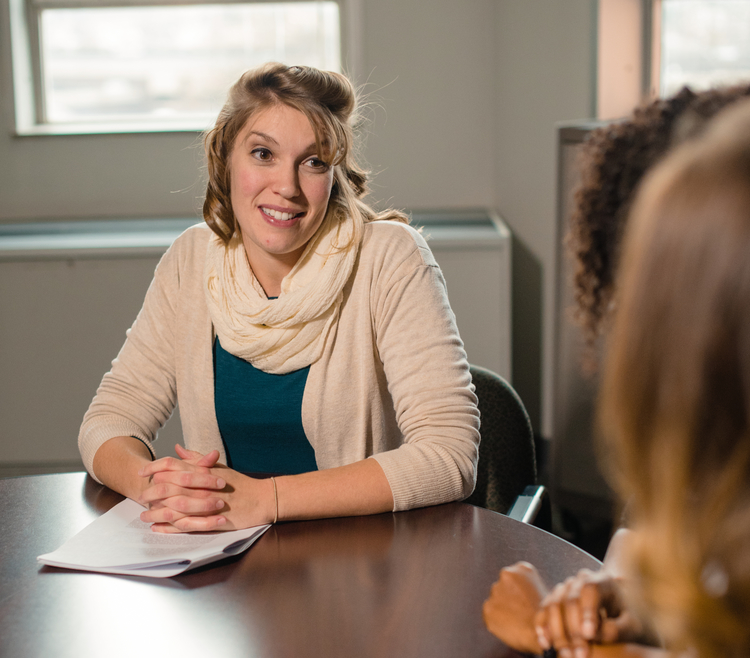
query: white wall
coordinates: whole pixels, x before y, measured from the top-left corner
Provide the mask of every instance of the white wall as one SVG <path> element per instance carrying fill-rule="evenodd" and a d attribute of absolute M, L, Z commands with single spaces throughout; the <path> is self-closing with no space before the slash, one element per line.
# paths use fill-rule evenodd
<path fill-rule="evenodd" d="M 543 383 L 548 397 L 551 378 L 550 350 L 554 284 L 556 152 L 555 121 L 589 117 L 593 104 L 594 0 L 362 0 L 361 17 L 363 28 L 360 70 L 367 74 L 367 90 L 372 91 L 371 128 L 363 154 L 376 175 L 372 195 L 378 204 L 414 208 L 496 206 L 518 237 L 514 250 L 514 381 L 537 427 L 549 428 L 548 412 L 541 413 Z M 11 74 L 7 12 L 9 0 L 0 0 L 0 80 L 0 222 L 40 219 L 112 217 L 198 216 L 202 191 L 199 150 L 195 133 L 170 134 L 46 137 L 13 137 L 13 103 L 5 89 Z"/>
<path fill-rule="evenodd" d="M 464 2 L 411 0 L 366 0 L 363 15 L 365 34 L 363 68 L 369 75 L 369 86 L 380 100 L 382 109 L 375 107 L 366 153 L 370 165 L 377 174 L 373 192 L 382 205 L 390 203 L 403 207 L 443 207 L 490 206 L 494 205 L 495 135 L 494 107 L 495 67 L 494 0 L 472 0 Z"/>

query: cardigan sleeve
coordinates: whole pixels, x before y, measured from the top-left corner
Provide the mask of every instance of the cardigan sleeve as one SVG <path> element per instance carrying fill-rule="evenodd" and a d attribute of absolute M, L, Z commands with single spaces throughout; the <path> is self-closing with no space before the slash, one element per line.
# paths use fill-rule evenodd
<path fill-rule="evenodd" d="M 78 442 L 81 455 L 87 471 L 96 479 L 93 470 L 94 456 L 99 447 L 109 439 L 119 436 L 133 436 L 146 444 L 153 456 L 152 444 L 158 431 L 170 417 L 176 405 L 176 382 L 174 360 L 174 336 L 175 308 L 173 303 L 179 285 L 180 237 L 162 258 L 156 269 L 155 276 L 147 291 L 143 306 L 131 328 L 126 333 L 126 339 L 109 372 L 105 374 L 80 428 Z"/>
<path fill-rule="evenodd" d="M 384 470 L 394 497 L 394 511 L 458 500 L 469 496 L 475 487 L 479 438 L 479 412 L 466 356 L 449 302 L 443 276 L 431 252 L 421 236 L 409 228 L 413 239 L 411 251 L 401 262 L 392 263 L 387 277 L 377 287 L 380 291 L 374 301 L 375 327 L 377 350 L 382 361 L 402 440 L 401 447 L 373 455 Z"/>

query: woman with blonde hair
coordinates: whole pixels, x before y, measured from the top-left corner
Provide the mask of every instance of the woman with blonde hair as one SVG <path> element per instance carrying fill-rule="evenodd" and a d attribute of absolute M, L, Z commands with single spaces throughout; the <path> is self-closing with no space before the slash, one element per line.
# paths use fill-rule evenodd
<path fill-rule="evenodd" d="M 284 520 L 396 511 L 464 498 L 474 489 L 478 439 L 478 413 L 466 357 L 448 302 L 442 275 L 424 240 L 396 210 L 378 214 L 362 201 L 368 177 L 354 159 L 355 90 L 345 76 L 312 68 L 271 63 L 245 73 L 232 88 L 214 127 L 205 137 L 208 177 L 203 224 L 191 228 L 178 238 L 160 262 L 138 318 L 84 418 L 78 441 L 87 470 L 99 481 L 150 508 L 141 515 L 156 531 L 173 532 L 240 528 Z M 178 458 L 153 459 L 152 441 L 179 401 L 185 447 L 177 446 Z"/>
<path fill-rule="evenodd" d="M 634 225 L 625 245 L 620 299 L 602 388 L 601 425 L 615 486 L 623 500 L 629 501 L 634 536 L 630 557 L 645 607 L 670 648 L 696 650 L 700 656 L 750 656 L 750 467 L 750 118 L 750 106 L 745 101 L 718 120 L 706 137 L 679 150 L 653 175 L 632 210 Z"/>
<path fill-rule="evenodd" d="M 750 656 L 750 455 L 750 104 L 742 101 L 722 115 L 703 136 L 677 149 L 648 177 L 632 208 L 623 250 L 617 310 L 607 352 L 599 411 L 604 461 L 621 500 L 628 502 L 632 533 L 627 549 L 629 607 L 641 618 L 650 620 L 667 649 L 704 658 Z M 530 564 L 515 571 L 521 576 L 528 615 L 525 635 L 515 628 L 515 647 L 536 652 L 554 645 L 564 655 L 572 655 L 563 619 L 551 617 L 548 609 L 535 611 L 546 591 Z M 494 592 L 485 607 L 485 618 L 493 631 L 510 638 L 494 614 L 501 608 Z M 607 652 L 646 653 L 645 647 L 616 645 Z M 594 644 L 593 656 L 603 650 Z"/>

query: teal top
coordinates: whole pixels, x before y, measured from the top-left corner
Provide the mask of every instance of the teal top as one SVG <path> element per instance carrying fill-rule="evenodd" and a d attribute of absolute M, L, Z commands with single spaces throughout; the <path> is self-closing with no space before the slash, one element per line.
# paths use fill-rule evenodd
<path fill-rule="evenodd" d="M 214 345 L 214 385 L 216 418 L 227 455 L 228 465 L 235 470 L 243 473 L 296 474 L 317 470 L 314 451 L 304 432 L 301 415 L 302 399 L 310 366 L 284 375 L 271 374 L 261 371 L 248 362 L 224 351 L 217 336 Z"/>

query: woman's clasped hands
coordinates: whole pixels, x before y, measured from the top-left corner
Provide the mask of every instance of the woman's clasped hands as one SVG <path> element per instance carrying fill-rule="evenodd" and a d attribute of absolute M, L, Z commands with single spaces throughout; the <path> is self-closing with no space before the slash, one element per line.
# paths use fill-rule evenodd
<path fill-rule="evenodd" d="M 584 568 L 576 575 L 555 586 L 544 598 L 535 617 L 535 629 L 541 649 L 555 648 L 562 658 L 588 658 L 591 654 L 591 647 L 595 644 L 610 644 L 641 641 L 645 630 L 626 608 L 620 580 L 604 571 L 595 572 Z"/>
<path fill-rule="evenodd" d="M 151 462 L 138 470 L 138 475 L 148 482 L 137 501 L 148 509 L 141 514 L 141 520 L 152 524 L 152 531 L 169 533 L 234 530 L 269 523 L 275 518 L 275 499 L 272 481 L 248 477 L 218 462 L 220 454 L 215 449 L 206 455 L 175 445 L 178 458 L 168 457 Z"/>
<path fill-rule="evenodd" d="M 484 604 L 484 619 L 489 630 L 505 643 L 518 650 L 533 653 L 539 653 L 553 647 L 562 658 L 589 658 L 593 645 L 644 641 L 645 629 L 625 608 L 619 579 L 603 571 L 584 570 L 548 591 L 534 567 L 527 563 L 519 563 L 501 571 L 500 577 L 493 587 L 490 597 Z"/>

